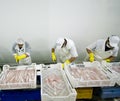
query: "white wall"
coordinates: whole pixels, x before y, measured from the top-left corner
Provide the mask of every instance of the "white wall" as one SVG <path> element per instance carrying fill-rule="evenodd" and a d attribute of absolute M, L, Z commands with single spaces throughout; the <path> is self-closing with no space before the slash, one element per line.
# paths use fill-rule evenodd
<path fill-rule="evenodd" d="M 27 41 L 29 42 L 32 48 L 32 56 L 33 62 L 45 63 L 50 62 L 51 62 L 51 56 L 50 51 L 55 42 L 55 40 L 59 37 L 68 37 L 74 40 L 75 43 L 79 54 L 79 57 L 77 61 L 81 61 L 84 60 L 85 54 L 85 47 L 94 41 L 100 38 L 108 38 L 106 37 L 113 34 L 118 35 L 120 35 L 120 19 L 119 21 L 120 15 L 120 0 L 0 0 L 0 34 L 1 38 L 0 43 L 0 62 L 3 63 L 14 63 L 14 58 L 13 60 L 11 49 L 12 45 L 14 42 L 18 37 L 22 37 Z M 120 59 L 120 57 L 117 58 Z"/>

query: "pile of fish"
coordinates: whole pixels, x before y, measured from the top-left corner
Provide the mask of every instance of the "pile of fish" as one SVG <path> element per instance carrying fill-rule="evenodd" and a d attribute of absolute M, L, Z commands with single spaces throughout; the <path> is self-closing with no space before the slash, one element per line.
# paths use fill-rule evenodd
<path fill-rule="evenodd" d="M 115 72 L 120 73 L 120 66 L 113 66 L 112 68 Z"/>
<path fill-rule="evenodd" d="M 67 86 L 63 77 L 62 73 L 58 70 L 57 69 L 50 72 L 52 73 L 47 72 L 49 73 L 48 74 L 44 74 L 43 72 L 43 77 L 42 79 L 43 83 L 42 81 L 43 89 L 43 93 L 45 93 L 51 96 L 65 96 L 69 94 L 69 90 L 68 92 Z"/>
<path fill-rule="evenodd" d="M 70 67 L 69 70 L 70 74 L 75 78 L 79 78 L 81 81 L 84 80 L 105 80 L 109 78 L 105 75 L 98 69 L 94 67 L 87 67 L 89 68 L 86 67 L 82 68 L 84 67 L 79 68 L 81 67 Z"/>
<path fill-rule="evenodd" d="M 17 89 L 22 88 L 27 88 L 31 87 L 31 83 L 34 83 L 35 81 L 34 82 L 36 74 L 35 73 L 35 69 L 31 69 L 25 68 L 27 69 L 23 69 L 19 70 L 21 69 L 16 70 L 18 69 L 13 70 L 9 70 L 3 71 L 2 75 L 1 73 L 0 82 L 0 89 L 10 89 L 19 88 Z"/>

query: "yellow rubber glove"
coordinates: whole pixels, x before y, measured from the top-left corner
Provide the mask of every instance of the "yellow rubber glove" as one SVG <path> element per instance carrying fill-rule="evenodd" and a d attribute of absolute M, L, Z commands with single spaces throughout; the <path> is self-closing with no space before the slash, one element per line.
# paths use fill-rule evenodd
<path fill-rule="evenodd" d="M 95 54 L 91 53 L 90 52 L 89 57 L 90 62 L 93 62 L 94 60 L 94 55 Z"/>
<path fill-rule="evenodd" d="M 66 64 L 67 65 L 71 63 L 69 60 L 66 60 L 62 65 L 62 69 L 64 69 L 64 65 Z"/>
<path fill-rule="evenodd" d="M 16 62 L 18 62 L 19 61 L 18 56 L 16 53 L 14 56 Z"/>
<path fill-rule="evenodd" d="M 62 63 L 62 69 L 64 69 L 64 63 Z"/>
<path fill-rule="evenodd" d="M 18 56 L 18 59 L 21 60 L 27 57 L 26 54 L 21 54 L 23 55 Z"/>
<path fill-rule="evenodd" d="M 107 62 L 111 62 L 111 60 L 109 59 L 104 60 Z"/>
<path fill-rule="evenodd" d="M 56 56 L 54 52 L 52 52 L 52 61 L 55 62 L 56 60 Z"/>
<path fill-rule="evenodd" d="M 68 59 L 67 61 L 66 59 L 65 64 L 70 64 L 71 63 Z"/>

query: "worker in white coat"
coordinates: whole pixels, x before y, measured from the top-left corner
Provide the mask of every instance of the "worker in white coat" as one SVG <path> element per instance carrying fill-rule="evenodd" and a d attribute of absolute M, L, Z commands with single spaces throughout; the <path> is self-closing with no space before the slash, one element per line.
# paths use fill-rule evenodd
<path fill-rule="evenodd" d="M 117 57 L 119 49 L 118 45 L 120 41 L 120 38 L 119 37 L 115 35 L 112 35 L 106 39 L 100 39 L 95 42 L 87 47 L 86 49 L 88 54 L 89 54 L 89 61 L 91 62 L 95 61 L 93 60 L 100 61 L 105 60 L 106 62 L 110 62 L 114 61 L 115 57 Z"/>
<path fill-rule="evenodd" d="M 25 41 L 22 39 L 21 38 L 17 39 L 17 40 L 13 46 L 12 49 L 13 54 L 15 59 L 18 64 L 23 65 L 30 65 L 31 63 L 31 58 L 30 54 L 31 48 L 29 44 Z"/>
<path fill-rule="evenodd" d="M 56 42 L 55 46 L 53 47 L 51 51 L 52 53 L 52 60 L 55 61 L 62 63 L 63 63 L 62 66 L 64 69 L 64 65 L 65 63 L 68 64 L 72 63 L 78 56 L 78 54 L 74 43 L 71 39 L 65 38 L 59 38 Z"/>

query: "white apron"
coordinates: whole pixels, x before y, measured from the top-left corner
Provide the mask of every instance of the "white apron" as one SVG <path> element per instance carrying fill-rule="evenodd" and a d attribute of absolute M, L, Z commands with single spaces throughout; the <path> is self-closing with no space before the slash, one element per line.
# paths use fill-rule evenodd
<path fill-rule="evenodd" d="M 105 59 L 110 57 L 112 55 L 112 51 L 111 50 L 107 51 L 101 50 L 96 50 L 93 52 L 95 56 L 95 60 L 97 61 L 101 61 Z"/>
<path fill-rule="evenodd" d="M 19 62 L 20 65 L 30 65 L 31 63 L 31 57 L 29 55 L 28 57 L 21 60 Z M 17 54 L 20 55 L 25 54 L 25 45 L 23 45 L 23 46 L 20 50 L 18 46 L 18 44 L 15 48 Z"/>
<path fill-rule="evenodd" d="M 61 49 L 56 48 L 56 49 L 57 62 L 62 62 L 63 63 L 67 60 L 71 58 L 71 55 L 69 51 L 66 47 L 62 47 L 64 48 L 59 48 Z"/>

